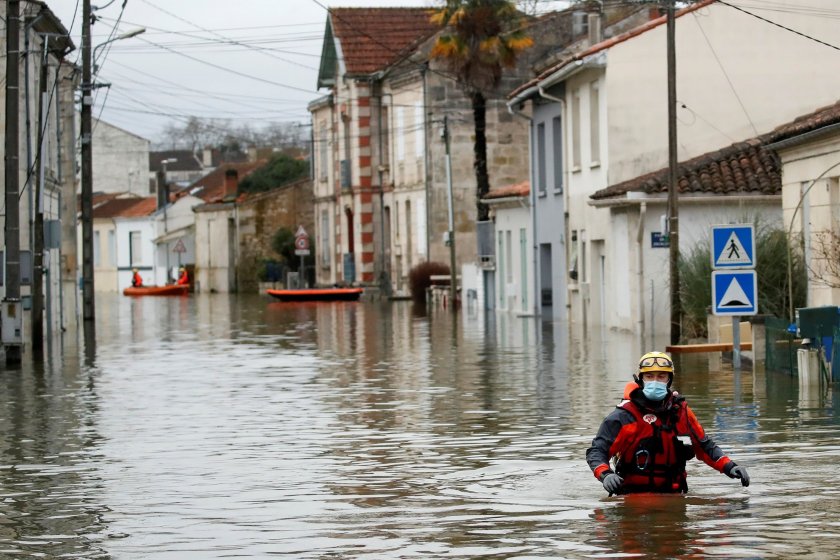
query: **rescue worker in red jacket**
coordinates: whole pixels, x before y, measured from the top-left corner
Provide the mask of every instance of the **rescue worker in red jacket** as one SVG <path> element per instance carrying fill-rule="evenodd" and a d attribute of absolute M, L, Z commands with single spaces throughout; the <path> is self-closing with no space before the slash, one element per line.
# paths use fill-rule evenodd
<path fill-rule="evenodd" d="M 188 274 L 185 268 L 181 266 L 179 274 L 179 277 L 177 281 L 177 285 L 188 285 L 189 283 L 189 279 Z"/>
<path fill-rule="evenodd" d="M 637 376 L 625 388 L 624 399 L 604 420 L 585 457 L 595 476 L 610 495 L 646 492 L 687 493 L 686 462 L 695 456 L 713 468 L 730 477 L 739 479 L 744 487 L 749 486 L 750 479 L 746 469 L 729 459 L 705 432 L 683 397 L 671 389 L 674 376 L 673 362 L 667 354 L 660 352 L 649 352 L 640 357 Z M 688 436 L 691 442 L 690 446 L 683 443 L 677 436 Z M 611 467 L 609 460 L 616 457 L 615 469 Z"/>
<path fill-rule="evenodd" d="M 137 268 L 133 268 L 132 282 L 132 286 L 135 287 L 140 287 L 143 285 L 143 281 L 141 276 Z"/>

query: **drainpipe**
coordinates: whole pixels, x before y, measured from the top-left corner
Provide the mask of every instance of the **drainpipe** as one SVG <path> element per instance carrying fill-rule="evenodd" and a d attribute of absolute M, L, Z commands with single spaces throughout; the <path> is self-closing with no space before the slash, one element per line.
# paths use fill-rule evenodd
<path fill-rule="evenodd" d="M 531 187 L 529 195 L 531 206 L 530 210 L 532 233 L 532 262 L 533 278 L 532 280 L 534 291 L 532 299 L 534 308 L 534 317 L 541 317 L 541 300 L 538 262 L 537 222 L 536 202 L 537 196 L 537 191 L 534 178 L 535 174 L 533 165 L 529 165 L 529 179 Z M 533 135 L 534 127 L 533 118 L 516 109 L 509 103 L 507 111 L 511 114 L 527 120 L 529 124 L 529 131 L 528 140 L 529 146 L 528 153 L 532 154 L 534 149 L 533 142 Z"/>
<path fill-rule="evenodd" d="M 381 80 L 379 86 L 379 105 L 377 117 L 378 155 L 377 155 L 378 167 L 377 165 L 379 188 L 380 239 L 379 278 L 381 292 L 390 297 L 392 294 L 392 282 L 387 272 L 386 259 L 386 241 L 385 236 L 386 228 L 385 223 L 384 200 L 384 185 L 383 180 L 384 162 L 382 161 L 383 147 L 383 140 L 382 136 L 383 128 L 382 114 L 384 103 L 384 95 L 391 97 L 391 106 L 393 106 L 393 98 L 392 94 L 383 92 Z M 370 88 L 373 89 L 373 84 L 371 80 Z"/>
<path fill-rule="evenodd" d="M 428 62 L 421 68 L 422 94 L 423 105 L 424 147 L 424 173 L 425 195 L 426 244 L 425 251 L 426 260 L 428 263 L 430 259 L 431 243 L 431 228 L 430 219 L 431 197 L 431 187 L 429 129 L 429 111 L 427 95 L 427 80 L 426 76 L 428 68 Z M 389 135 L 390 140 L 393 135 Z M 393 152 L 389 149 L 389 154 Z"/>
<path fill-rule="evenodd" d="M 562 152 L 564 174 L 565 176 L 563 186 L 564 212 L 563 228 L 563 240 L 565 256 L 565 264 L 563 272 L 565 285 L 568 286 L 568 282 L 565 277 L 569 264 L 570 255 L 569 230 L 569 202 L 570 180 L 570 168 L 567 155 L 566 142 L 567 135 L 565 134 L 566 128 L 567 114 L 568 114 L 566 101 L 562 98 L 554 96 L 546 92 L 544 85 L 540 84 L 537 87 L 539 95 L 543 98 L 559 103 L 561 107 L 561 121 L 564 133 L 563 136 L 564 144 Z M 566 308 L 570 309 L 570 299 L 567 293 L 566 302 Z M 576 67 L 580 65 L 576 63 Z"/>
<path fill-rule="evenodd" d="M 639 214 L 639 220 L 636 237 L 637 247 L 637 263 L 638 285 L 638 304 L 639 308 L 638 317 L 640 340 L 642 348 L 644 347 L 645 330 L 645 320 L 644 297 L 645 288 L 644 283 L 644 268 L 643 259 L 644 237 L 644 227 L 646 216 L 646 202 L 642 201 L 640 205 Z"/>

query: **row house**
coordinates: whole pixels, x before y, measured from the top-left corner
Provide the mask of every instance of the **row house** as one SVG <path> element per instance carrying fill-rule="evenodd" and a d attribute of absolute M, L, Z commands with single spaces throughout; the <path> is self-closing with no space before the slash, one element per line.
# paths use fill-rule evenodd
<path fill-rule="evenodd" d="M 421 98 L 401 102 L 397 112 L 393 93 L 388 95 L 389 108 L 385 109 L 380 73 L 410 46 L 434 33 L 430 10 L 421 8 L 336 8 L 329 11 L 323 45 L 317 87 L 331 89 L 330 94 L 312 102 L 309 106 L 313 124 L 314 148 L 315 242 L 317 265 L 316 280 L 319 284 L 343 284 L 388 282 L 386 248 L 390 237 L 392 187 L 391 159 L 384 151 L 391 142 L 386 136 L 391 123 L 416 130 L 425 138 L 424 118 L 418 127 L 418 113 L 424 117 L 423 105 L 417 105 Z M 412 165 L 412 183 L 416 182 L 416 165 Z M 406 147 L 403 138 L 399 154 L 404 156 Z"/>
<path fill-rule="evenodd" d="M 532 116 L 532 201 L 537 242 L 535 288 L 543 304 L 536 312 L 584 324 L 636 331 L 644 317 L 650 317 L 644 329 L 650 335 L 669 333 L 668 271 L 668 254 L 650 240 L 665 232 L 667 187 L 635 188 L 633 183 L 665 167 L 668 158 L 665 16 L 565 55 L 511 92 L 507 102 L 512 111 L 529 111 Z M 820 71 L 840 59 L 837 51 L 755 17 L 771 17 L 758 7 L 746 13 L 716 2 L 702 1 L 676 13 L 676 34 L 679 160 L 686 162 L 716 150 L 737 154 L 739 140 L 754 138 L 788 120 L 834 101 L 840 77 Z M 680 197 L 680 244 L 683 251 L 702 241 L 711 224 L 735 220 L 744 215 L 766 214 L 768 219 L 780 219 L 779 196 L 728 179 L 725 189 L 711 189 L 686 181 Z M 834 26 L 829 21 L 795 9 L 785 15 L 785 25 L 816 39 L 831 41 Z M 823 0 L 816 3 L 829 10 L 831 2 Z"/>
<path fill-rule="evenodd" d="M 187 247 L 195 255 L 193 281 L 196 291 L 227 293 L 238 291 L 239 278 L 237 273 L 240 261 L 239 205 L 246 197 L 238 194 L 239 181 L 266 163 L 264 160 L 234 164 L 230 163 L 224 164 L 186 188 L 184 192 L 201 199 L 201 203 L 192 207 L 193 217 L 193 234 L 187 241 Z"/>
<path fill-rule="evenodd" d="M 834 103 L 778 127 L 768 134 L 766 140 L 767 146 L 778 154 L 781 171 L 782 206 L 784 227 L 797 239 L 801 239 L 808 273 L 807 306 L 840 305 L 840 262 L 837 258 L 840 250 L 840 132 L 840 103 Z"/>
<path fill-rule="evenodd" d="M 19 76 L 18 121 L 20 131 L 18 181 L 20 192 L 18 207 L 5 209 L 6 216 L 15 211 L 19 214 L 20 288 L 23 327 L 20 340 L 28 344 L 35 332 L 50 336 L 77 324 L 77 265 L 79 260 L 75 242 L 76 202 L 74 92 L 78 84 L 78 69 L 65 58 L 75 47 L 69 37 L 69 32 L 44 2 L 31 0 L 20 2 L 20 43 L 16 47 L 20 54 Z M 7 288 L 5 268 L 0 278 L 0 291 L 5 298 Z M 6 263 L 6 233 L 3 229 L 1 262 Z M 5 32 L 0 39 L 0 50 L 7 52 Z M 43 236 L 37 233 L 42 226 Z"/>
<path fill-rule="evenodd" d="M 431 10 L 419 8 L 358 8 L 329 10 L 317 87 L 331 89 L 330 93 L 310 103 L 315 143 L 315 168 L 316 243 L 319 284 L 349 283 L 378 284 L 387 291 L 405 292 L 410 268 L 427 260 L 449 263 L 448 231 L 450 207 L 449 184 L 451 179 L 456 264 L 481 262 L 481 276 L 477 282 L 485 293 L 496 280 L 492 255 L 482 262 L 477 249 L 492 240 L 492 223 L 477 223 L 476 182 L 474 168 L 474 125 L 471 103 L 444 62 L 430 56 L 439 30 L 430 23 Z M 529 20 L 527 24 L 536 46 L 524 55 L 516 68 L 505 70 L 496 91 L 486 95 L 487 164 L 491 185 L 510 185 L 529 179 L 528 122 L 509 113 L 503 95 L 528 75 L 530 64 L 555 52 L 557 43 L 565 45 L 587 33 L 580 13 L 573 10 Z M 450 139 L 451 175 L 447 175 L 444 119 Z"/>
<path fill-rule="evenodd" d="M 155 266 L 155 229 L 152 217 L 157 208 L 155 197 L 140 197 L 127 195 L 111 197 L 93 208 L 93 251 L 94 287 L 97 292 L 118 292 L 131 285 L 132 271 L 136 268 L 147 284 L 155 284 L 156 271 Z"/>

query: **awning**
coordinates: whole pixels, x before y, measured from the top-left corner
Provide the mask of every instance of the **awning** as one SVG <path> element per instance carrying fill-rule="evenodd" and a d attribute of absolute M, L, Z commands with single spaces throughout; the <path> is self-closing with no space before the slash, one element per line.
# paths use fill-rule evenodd
<path fill-rule="evenodd" d="M 195 228 L 193 224 L 174 230 L 168 232 L 154 239 L 154 243 L 157 244 L 165 243 L 185 236 L 193 234 Z"/>

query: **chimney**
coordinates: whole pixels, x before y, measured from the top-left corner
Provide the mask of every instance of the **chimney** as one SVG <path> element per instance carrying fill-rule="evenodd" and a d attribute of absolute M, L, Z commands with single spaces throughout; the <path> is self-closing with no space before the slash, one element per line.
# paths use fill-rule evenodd
<path fill-rule="evenodd" d="M 202 154 L 202 166 L 206 168 L 213 166 L 212 149 L 208 147 L 204 147 Z"/>
<path fill-rule="evenodd" d="M 169 194 L 168 184 L 166 184 L 166 174 L 162 169 L 157 172 L 157 187 L 156 191 L 157 199 L 157 209 L 163 208 L 168 202 L 168 192 Z"/>
<path fill-rule="evenodd" d="M 247 149 L 247 160 L 252 163 L 256 161 L 257 161 L 258 154 L 256 146 L 249 146 Z"/>
<path fill-rule="evenodd" d="M 236 196 L 238 191 L 238 171 L 235 169 L 228 169 L 225 171 L 224 182 L 224 196 L 226 197 L 230 195 Z"/>
<path fill-rule="evenodd" d="M 600 43 L 603 39 L 602 30 L 602 18 L 600 12 L 588 13 L 588 38 L 590 46 Z"/>

